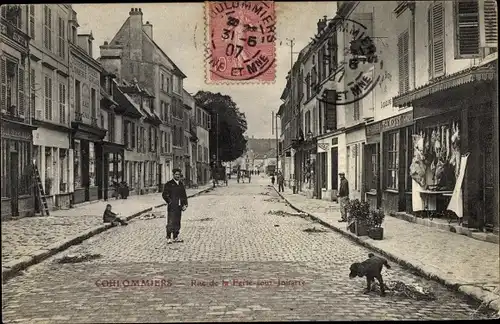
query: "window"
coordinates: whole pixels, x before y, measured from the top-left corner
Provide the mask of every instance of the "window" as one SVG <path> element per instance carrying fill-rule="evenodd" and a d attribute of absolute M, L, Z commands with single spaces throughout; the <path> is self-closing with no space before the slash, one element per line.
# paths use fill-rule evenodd
<path fill-rule="evenodd" d="M 77 120 L 80 118 L 81 118 L 81 89 L 80 82 L 77 80 L 75 80 L 75 116 Z"/>
<path fill-rule="evenodd" d="M 108 141 L 110 142 L 114 142 L 115 138 L 114 134 L 115 130 L 114 124 L 115 122 L 114 118 L 115 118 L 114 114 L 112 112 L 108 112 L 107 125 L 108 123 L 107 127 L 108 133 L 107 131 L 108 137 Z"/>
<path fill-rule="evenodd" d="M 161 78 L 161 89 L 164 91 L 166 91 L 165 85 L 166 87 L 165 79 L 165 75 L 162 73 L 160 74 Z"/>
<path fill-rule="evenodd" d="M 310 126 L 311 120 L 310 111 L 307 111 L 305 114 L 305 119 L 304 117 L 305 123 L 305 133 L 308 134 L 311 129 L 311 124 Z"/>
<path fill-rule="evenodd" d="M 35 5 L 29 5 L 29 35 L 31 39 L 31 40 L 35 40 Z"/>
<path fill-rule="evenodd" d="M 338 33 L 334 32 L 328 42 L 328 49 L 329 55 L 328 59 L 329 63 L 329 74 L 335 73 L 334 72 L 338 64 L 337 53 L 337 34 Z"/>
<path fill-rule="evenodd" d="M 311 96 L 311 76 L 309 72 L 306 77 L 306 97 L 308 100 Z"/>
<path fill-rule="evenodd" d="M 353 103 L 353 120 L 355 121 L 359 121 L 360 117 L 360 101 L 358 100 Z"/>
<path fill-rule="evenodd" d="M 444 5 L 440 1 L 430 6 L 428 13 L 428 36 L 429 42 L 428 46 L 429 50 L 429 79 L 432 79 L 444 75 L 445 71 L 444 35 Z"/>
<path fill-rule="evenodd" d="M 52 10 L 48 5 L 44 5 L 44 45 L 47 50 L 52 51 Z"/>
<path fill-rule="evenodd" d="M 76 26 L 72 26 L 72 40 L 75 45 L 77 42 L 77 30 Z"/>
<path fill-rule="evenodd" d="M 497 5 L 496 1 L 492 0 L 485 0 L 480 3 L 482 6 L 482 10 L 480 10 L 480 14 L 483 18 L 479 20 L 482 21 L 483 28 L 481 28 L 480 41 L 481 47 L 494 48 L 495 52 L 498 47 L 498 30 Z"/>
<path fill-rule="evenodd" d="M 198 162 L 202 162 L 203 156 L 202 146 L 199 144 L 198 143 L 197 156 L 197 160 Z"/>
<path fill-rule="evenodd" d="M 64 20 L 60 17 L 58 19 L 58 55 L 63 58 L 65 57 L 65 24 Z"/>
<path fill-rule="evenodd" d="M 404 31 L 398 38 L 398 53 L 399 75 L 399 94 L 407 93 L 409 90 L 409 36 L 408 31 Z"/>
<path fill-rule="evenodd" d="M 130 122 L 124 120 L 123 124 L 124 124 L 123 130 L 124 130 L 123 134 L 124 144 L 126 148 L 129 148 L 130 141 L 129 141 L 130 123 Z"/>
<path fill-rule="evenodd" d="M 18 5 L 3 5 L 1 9 L 1 14 L 3 18 L 4 18 L 12 24 L 20 29 L 22 29 L 22 11 L 16 11 L 18 12 L 14 11 L 22 8 Z M 8 15 L 8 10 L 10 11 Z M 16 13 L 15 15 L 12 13 Z"/>
<path fill-rule="evenodd" d="M 66 85 L 62 83 L 60 83 L 59 86 L 59 113 L 60 123 L 65 124 L 66 122 Z"/>
<path fill-rule="evenodd" d="M 97 102 L 96 91 L 93 87 L 91 90 L 91 114 L 93 119 L 97 117 Z"/>
<path fill-rule="evenodd" d="M 131 133 L 130 148 L 136 148 L 136 137 L 138 137 L 138 134 L 136 134 L 136 127 L 134 123 L 129 122 L 130 129 Z"/>
<path fill-rule="evenodd" d="M 167 153 L 171 153 L 171 143 L 172 137 L 171 139 L 171 134 L 172 133 L 168 132 L 166 134 L 166 149 Z"/>
<path fill-rule="evenodd" d="M 148 184 L 150 187 L 153 186 L 153 174 L 154 166 L 154 162 L 150 161 L 149 164 L 149 184 Z"/>
<path fill-rule="evenodd" d="M 391 189 L 398 190 L 398 181 L 399 159 L 399 131 L 395 131 L 386 135 L 386 166 L 387 164 L 386 182 L 385 184 L 387 189 Z"/>
<path fill-rule="evenodd" d="M 36 102 L 36 95 L 35 90 L 36 80 L 35 69 L 32 68 L 31 71 L 30 77 L 31 95 L 31 103 L 32 115 L 35 116 L 36 106 L 35 108 Z M 38 118 L 38 116 L 35 117 Z"/>
<path fill-rule="evenodd" d="M 457 57 L 461 57 L 475 55 L 479 54 L 479 13 L 478 0 L 461 0 L 454 2 L 455 16 L 455 36 L 456 42 L 455 49 Z"/>
<path fill-rule="evenodd" d="M 52 108 L 52 79 L 47 75 L 45 75 L 44 85 L 45 103 L 45 119 L 48 120 L 52 120 L 53 113 Z"/>
<path fill-rule="evenodd" d="M 89 38 L 88 43 L 88 52 L 89 56 L 91 56 L 92 58 L 93 54 L 92 42 Z"/>
<path fill-rule="evenodd" d="M 377 146 L 380 144 L 369 144 L 365 146 L 365 152 L 366 160 L 365 158 L 366 182 L 366 187 L 367 191 L 377 191 L 378 171 L 378 163 Z"/>

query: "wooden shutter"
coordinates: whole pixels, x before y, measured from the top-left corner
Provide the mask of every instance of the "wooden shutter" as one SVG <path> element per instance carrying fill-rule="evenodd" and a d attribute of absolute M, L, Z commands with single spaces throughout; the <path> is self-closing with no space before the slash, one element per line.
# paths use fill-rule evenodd
<path fill-rule="evenodd" d="M 498 33 L 497 6 L 496 1 L 492 0 L 479 0 L 479 18 L 481 28 L 480 29 L 480 46 L 490 48 L 498 48 Z"/>
<path fill-rule="evenodd" d="M 444 7 L 443 3 L 435 3 L 432 7 L 432 16 L 431 20 L 432 32 L 432 56 L 433 60 L 432 71 L 432 76 L 435 78 L 444 75 L 445 71 L 445 53 L 444 30 Z"/>
<path fill-rule="evenodd" d="M 457 46 L 458 54 L 461 55 L 475 55 L 479 54 L 479 26 L 478 3 L 477 1 L 463 0 L 455 3 L 456 9 Z"/>
<path fill-rule="evenodd" d="M 0 103 L 2 111 L 6 110 L 7 104 L 7 82 L 6 61 L 2 56 L 0 65 L 1 83 L 1 98 Z"/>
<path fill-rule="evenodd" d="M 404 62 L 403 55 L 404 57 L 403 42 L 403 35 L 405 34 L 400 34 L 398 37 L 398 41 L 397 45 L 398 49 L 398 69 L 399 89 L 399 94 L 403 94 L 405 92 L 404 89 Z"/>
<path fill-rule="evenodd" d="M 325 107 L 325 124 L 326 130 L 330 130 L 331 131 L 336 130 L 336 107 L 335 103 L 336 99 L 336 91 L 332 90 L 325 90 L 327 91 Z"/>

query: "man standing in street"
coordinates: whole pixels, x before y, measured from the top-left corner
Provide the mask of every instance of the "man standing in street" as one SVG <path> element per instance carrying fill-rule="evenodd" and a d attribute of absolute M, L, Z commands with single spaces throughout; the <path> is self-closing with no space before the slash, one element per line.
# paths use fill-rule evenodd
<path fill-rule="evenodd" d="M 347 205 L 349 201 L 349 187 L 347 179 L 345 177 L 345 173 L 341 172 L 340 174 L 339 172 L 340 179 L 340 183 L 339 187 L 338 198 L 340 205 L 341 218 L 338 222 L 346 222 L 347 220 Z"/>
<path fill-rule="evenodd" d="M 176 167 L 173 171 L 173 179 L 167 182 L 164 187 L 162 196 L 167 204 L 167 216 L 166 214 L 167 221 L 166 228 L 167 240 L 167 244 L 172 244 L 172 235 L 174 242 L 184 242 L 178 237 L 181 225 L 181 218 L 182 212 L 186 210 L 188 206 L 187 194 L 183 183 L 180 181 L 181 177 L 181 170 Z"/>
<path fill-rule="evenodd" d="M 284 192 L 284 177 L 282 173 L 280 172 L 279 171 L 277 179 L 278 183 L 278 191 L 280 192 Z"/>

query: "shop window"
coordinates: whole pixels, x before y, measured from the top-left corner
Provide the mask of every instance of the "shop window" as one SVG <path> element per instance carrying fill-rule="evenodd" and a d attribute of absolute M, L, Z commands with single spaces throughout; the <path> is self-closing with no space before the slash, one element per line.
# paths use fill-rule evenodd
<path fill-rule="evenodd" d="M 95 186 L 96 182 L 96 163 L 95 154 L 94 143 L 89 141 L 89 186 Z"/>
<path fill-rule="evenodd" d="M 67 183 L 68 179 L 68 161 L 67 157 L 68 153 L 66 149 L 59 149 L 59 189 L 60 193 L 64 193 L 68 192 L 68 187 Z"/>
<path fill-rule="evenodd" d="M 81 148 L 81 144 L 79 140 L 75 140 L 74 149 L 74 184 L 75 188 L 81 188 L 82 184 L 82 159 Z"/>
<path fill-rule="evenodd" d="M 366 191 L 376 191 L 377 187 L 378 175 L 377 177 L 378 163 L 377 148 L 377 144 L 370 144 L 365 146 L 366 168 L 365 167 L 366 173 Z"/>
<path fill-rule="evenodd" d="M 392 189 L 396 190 L 398 189 L 399 151 L 399 131 L 395 131 L 386 135 L 385 144 L 386 168 L 385 188 Z"/>
<path fill-rule="evenodd" d="M 45 158 L 45 181 L 44 186 L 45 194 L 48 195 L 52 195 L 53 192 L 52 187 L 53 189 L 54 180 L 53 167 L 53 163 L 54 159 L 52 149 L 51 147 L 46 147 L 45 150 L 45 156 L 42 158 Z"/>

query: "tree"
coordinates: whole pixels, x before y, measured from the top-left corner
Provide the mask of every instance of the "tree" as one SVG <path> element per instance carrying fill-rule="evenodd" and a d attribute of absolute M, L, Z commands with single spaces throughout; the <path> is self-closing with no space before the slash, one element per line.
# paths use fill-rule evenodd
<path fill-rule="evenodd" d="M 245 152 L 247 141 L 244 136 L 247 129 L 247 124 L 245 114 L 240 112 L 239 109 L 230 96 L 219 93 L 214 93 L 207 91 L 200 91 L 194 96 L 198 105 L 207 110 L 211 117 L 211 128 L 209 132 L 209 145 L 212 156 L 217 155 L 217 138 L 218 136 L 219 155 L 219 159 L 224 162 L 232 161 L 238 158 Z"/>

